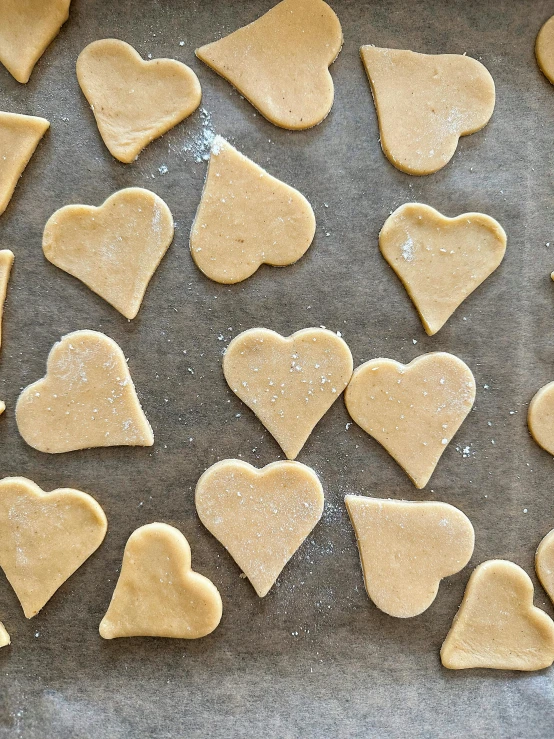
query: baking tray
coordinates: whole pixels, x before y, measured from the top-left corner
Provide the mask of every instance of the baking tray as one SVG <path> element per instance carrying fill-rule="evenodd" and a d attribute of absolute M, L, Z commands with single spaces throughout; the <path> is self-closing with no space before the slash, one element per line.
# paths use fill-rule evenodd
<path fill-rule="evenodd" d="M 535 35 L 554 7 L 546 1 L 331 0 L 344 30 L 344 48 L 332 68 L 336 94 L 333 110 L 320 126 L 301 133 L 275 128 L 222 79 L 194 58 L 194 49 L 255 19 L 272 5 L 271 0 L 119 0 L 73 0 L 70 19 L 23 87 L 0 68 L 0 109 L 43 116 L 52 122 L 0 222 L 0 247 L 14 250 L 16 257 L 6 305 L 0 369 L 0 396 L 8 406 L 0 421 L 0 474 L 28 476 L 45 489 L 68 485 L 92 493 L 105 509 L 110 527 L 103 547 L 59 590 L 40 614 L 28 622 L 3 576 L 0 580 L 0 615 L 12 636 L 12 646 L 0 652 L 0 737 L 66 738 L 275 737 L 551 737 L 554 733 L 553 670 L 529 674 L 476 670 L 453 672 L 441 668 L 438 651 L 459 605 L 472 566 L 490 558 L 509 558 L 526 569 L 537 585 L 535 603 L 552 615 L 553 609 L 533 573 L 534 550 L 554 524 L 553 459 L 532 441 L 526 429 L 526 406 L 537 389 L 554 378 L 554 287 L 549 276 L 554 267 L 553 160 L 554 89 L 538 70 L 533 53 Z M 195 513 L 193 494 L 198 476 L 216 460 L 238 456 L 259 467 L 283 457 L 276 443 L 226 386 L 220 366 L 224 347 L 239 331 L 261 325 L 285 334 L 319 324 L 343 333 L 357 364 L 380 355 L 407 362 L 425 351 L 444 350 L 460 356 L 473 369 L 478 387 L 475 408 L 445 452 L 427 489 L 419 492 L 385 451 L 349 420 L 341 398 L 321 420 L 298 459 L 319 473 L 327 496 L 324 517 L 265 599 L 259 599 L 220 544 L 202 527 Z M 494 76 L 498 96 L 492 121 L 481 132 L 462 139 L 451 163 L 435 175 L 418 179 L 395 170 L 382 154 L 370 90 L 359 57 L 359 46 L 370 43 L 431 53 L 466 53 L 482 61 Z M 296 265 L 283 269 L 265 267 L 235 287 L 215 284 L 198 272 L 189 255 L 188 235 L 201 192 L 211 130 L 221 134 L 262 167 L 307 195 L 317 215 L 317 233 L 313 246 Z M 44 374 L 47 351 L 63 334 L 83 327 L 103 331 L 121 345 L 157 440 L 153 448 L 97 449 L 49 457 L 28 447 L 17 434 L 13 408 L 21 388 Z M 376 610 L 365 594 L 355 539 L 342 501 L 346 493 L 449 502 L 469 515 L 477 534 L 471 566 L 442 583 L 435 604 L 419 617 L 401 621 Z M 41 231 L 52 211 L 68 203 L 100 204 L 112 191 L 133 185 L 150 188 L 166 200 L 176 219 L 176 237 L 152 281 L 138 317 L 131 323 L 73 278 L 47 263 L 41 252 Z M 377 233 L 390 212 L 408 200 L 427 203 L 447 215 L 479 210 L 497 219 L 509 234 L 503 265 L 463 304 L 437 336 L 427 337 L 402 286 L 378 252 Z M 191 543 L 194 568 L 212 579 L 222 594 L 224 613 L 220 627 L 209 637 L 193 642 L 156 639 L 102 641 L 96 629 L 110 601 L 126 540 L 134 528 L 157 519 L 179 527 Z M 144 56 L 179 58 L 196 70 L 203 89 L 202 109 L 145 150 L 131 166 L 116 162 L 104 147 L 74 74 L 76 56 L 88 42 L 112 35 L 130 43 Z"/>

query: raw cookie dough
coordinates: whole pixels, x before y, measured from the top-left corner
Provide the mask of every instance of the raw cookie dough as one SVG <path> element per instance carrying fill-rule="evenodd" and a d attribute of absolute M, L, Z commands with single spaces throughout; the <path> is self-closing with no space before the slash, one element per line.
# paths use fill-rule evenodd
<path fill-rule="evenodd" d="M 386 221 L 380 233 L 379 244 L 383 256 L 399 277 L 418 311 L 427 335 L 433 335 L 441 328 L 456 309 L 498 266 L 502 260 L 506 249 L 506 235 L 499 223 L 489 216 L 479 213 L 465 213 L 454 218 L 445 217 L 432 207 L 417 203 L 408 203 L 399 207 Z"/>
<path fill-rule="evenodd" d="M 223 372 L 231 389 L 255 414 L 280 445 L 288 459 L 294 459 L 299 453 L 318 422 L 344 390 L 352 374 L 353 362 L 351 353 L 345 342 L 331 331 L 319 328 L 303 329 L 286 338 L 273 331 L 263 328 L 253 328 L 240 334 L 229 344 L 223 360 Z"/>
<path fill-rule="evenodd" d="M 532 436 L 537 443 L 550 454 L 554 456 L 554 382 L 551 382 L 539 389 L 530 402 L 528 410 L 528 427 Z"/>
<path fill-rule="evenodd" d="M 11 198 L 19 179 L 35 150 L 40 140 L 50 125 L 46 119 L 38 117 L 5 112 L 0 112 L 0 215 L 4 212 Z"/>
<path fill-rule="evenodd" d="M 537 62 L 541 70 L 550 82 L 554 84 L 554 15 L 545 22 L 541 28 L 536 38 L 535 51 Z"/>
<path fill-rule="evenodd" d="M 0 648 L 6 646 L 8 646 L 11 642 L 10 637 L 7 631 L 2 623 L 0 621 Z"/>
<path fill-rule="evenodd" d="M 69 15 L 70 0 L 0 0 L 0 61 L 18 82 L 23 83 L 27 82 L 36 63 L 59 32 Z"/>
<path fill-rule="evenodd" d="M 269 174 L 234 148 L 223 137 L 217 136 L 212 146 L 205 186 L 192 228 L 190 240 L 191 254 L 196 264 L 205 275 L 216 282 L 231 284 L 239 282 L 249 277 L 264 263 L 276 266 L 290 265 L 300 259 L 312 242 L 315 232 L 315 217 L 310 204 L 300 192 Z"/>
<path fill-rule="evenodd" d="M 2 334 L 2 325 L 3 309 L 7 291 L 7 287 L 14 258 L 14 254 L 9 249 L 0 250 L 0 344 L 1 346 Z"/>
<path fill-rule="evenodd" d="M 196 56 L 232 84 L 268 120 L 278 126 L 292 130 L 307 129 L 320 123 L 328 114 L 333 104 L 334 92 L 333 82 L 328 68 L 339 54 L 343 40 L 340 23 L 334 11 L 323 0 L 283 0 L 257 20 L 225 37 L 196 50 Z"/>
<path fill-rule="evenodd" d="M 172 214 L 164 201 L 152 192 L 142 188 L 132 187 L 115 192 L 99 207 L 83 205 L 68 205 L 55 212 L 46 223 L 43 236 L 43 250 L 47 259 L 56 266 L 81 280 L 92 290 L 107 301 L 128 319 L 133 319 L 138 313 L 148 284 L 173 238 L 174 230 Z"/>
<path fill-rule="evenodd" d="M 76 68 L 79 84 L 93 111 L 101 137 L 112 155 L 121 162 L 129 163 L 136 159 L 139 153 L 152 141 L 165 133 L 193 113 L 199 106 L 201 99 L 201 88 L 195 73 L 184 64 L 176 60 L 161 58 L 144 61 L 131 45 L 117 39 L 102 39 L 89 44 L 79 55 Z"/>
<path fill-rule="evenodd" d="M 379 48 L 370 45 L 361 47 L 361 56 L 370 82 L 378 117 L 382 149 L 391 163 L 400 170 L 412 175 L 428 175 L 446 166 L 455 153 L 459 137 L 474 133 L 484 127 L 492 115 L 495 102 L 495 86 L 491 75 L 481 63 L 468 56 L 451 54 L 429 55 L 406 50 Z"/>
<path fill-rule="evenodd" d="M 315 472 L 301 463 L 289 461 L 274 462 L 259 470 L 247 463 L 236 459 L 219 461 L 205 471 L 197 483 L 195 498 L 197 512 L 203 524 L 224 546 L 251 582 L 259 597 L 264 597 L 272 587 L 282 570 L 321 518 L 324 502 L 323 488 Z"/>
<path fill-rule="evenodd" d="M 407 473 L 417 488 L 423 488 L 429 480 L 442 454 L 472 408 L 476 391 L 475 380 L 469 367 L 454 355 L 442 352 L 435 352 L 419 356 L 406 366 L 387 358 L 373 359 L 356 368 L 345 394 L 345 403 L 353 420 L 380 443 Z"/>
<path fill-rule="evenodd" d="M 551 530 L 541 541 L 536 552 L 535 561 L 535 567 L 537 575 L 544 589 L 554 603 L 554 530 Z"/>
<path fill-rule="evenodd" d="M 441 649 L 442 664 L 449 669 L 484 668 L 530 671 L 542 669 L 551 665 L 554 660 L 554 623 L 548 615 L 533 605 L 533 584 L 528 575 L 516 564 L 503 560 L 492 560 L 483 563 L 474 570 L 469 580 L 462 603 Z"/>
<path fill-rule="evenodd" d="M 369 597 L 379 609 L 392 616 L 402 618 L 414 617 L 425 611 L 435 600 L 441 579 L 459 572 L 470 561 L 474 546 L 474 531 L 471 522 L 460 510 L 446 503 L 430 501 L 423 502 L 377 499 L 348 494 L 344 500 L 356 534 L 366 589 Z"/>
<path fill-rule="evenodd" d="M 153 523 L 141 527 L 133 532 L 126 545 L 120 575 L 107 612 L 98 628 L 103 639 L 138 636 L 152 636 L 191 639 L 200 638 L 212 632 L 219 624 L 222 614 L 222 602 L 218 590 L 210 580 L 192 570 L 190 546 L 182 533 L 173 527 L 163 523 Z"/>
<path fill-rule="evenodd" d="M 98 503 L 89 494 L 71 489 L 58 489 L 48 493 L 43 491 L 33 482 L 22 477 L 5 478 L 0 481 L 0 565 L 17 596 L 28 619 L 35 616 L 65 581 L 93 554 L 103 541 L 107 528 L 106 516 Z"/>
<path fill-rule="evenodd" d="M 29 445 L 42 452 L 59 453 L 88 448 L 125 445 L 134 446 L 151 446 L 154 441 L 153 433 L 139 402 L 123 352 L 113 340 L 99 332 L 84 330 L 68 334 L 53 346 L 48 358 L 46 376 L 30 385 L 22 391 L 16 406 L 16 420 L 20 434 Z"/>

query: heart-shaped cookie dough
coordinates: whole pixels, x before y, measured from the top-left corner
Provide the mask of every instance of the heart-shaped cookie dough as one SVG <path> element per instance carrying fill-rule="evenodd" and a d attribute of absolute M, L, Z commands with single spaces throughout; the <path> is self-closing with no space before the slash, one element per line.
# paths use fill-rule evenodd
<path fill-rule="evenodd" d="M 273 331 L 262 328 L 254 328 L 241 333 L 230 343 L 223 360 L 223 369 L 226 380 L 233 391 L 255 414 L 280 445 L 288 459 L 294 459 L 299 453 L 315 426 L 344 390 L 352 374 L 353 362 L 349 348 L 342 339 L 330 331 L 318 328 L 303 329 L 286 338 Z"/>
<path fill-rule="evenodd" d="M 148 284 L 173 239 L 174 230 L 172 214 L 165 202 L 151 191 L 135 187 L 115 192 L 99 207 L 83 205 L 68 205 L 55 212 L 46 223 L 43 235 L 43 250 L 47 259 L 56 266 L 81 280 L 88 287 L 113 306 L 128 319 L 134 318 L 138 313 Z"/>
<path fill-rule="evenodd" d="M 402 618 L 414 617 L 425 611 L 435 600 L 441 579 L 459 572 L 470 561 L 474 546 L 474 531 L 471 522 L 459 509 L 442 502 L 417 502 L 371 498 L 347 494 L 345 503 L 355 531 L 366 588 L 369 597 L 379 609 L 392 616 Z"/>
<path fill-rule="evenodd" d="M 0 112 L 0 215 L 4 212 L 12 196 L 19 179 L 42 137 L 50 125 L 48 121 L 42 118 L 5 112 Z"/>
<path fill-rule="evenodd" d="M 264 597 L 272 587 L 282 570 L 321 518 L 324 502 L 322 486 L 316 474 L 308 467 L 298 462 L 284 461 L 274 462 L 259 470 L 244 461 L 232 459 L 218 462 L 205 471 L 197 483 L 195 501 L 198 514 L 203 524 L 224 546 L 250 581 L 259 596 Z"/>
<path fill-rule="evenodd" d="M 201 99 L 201 89 L 197 77 L 189 67 L 174 59 L 153 59 L 145 62 L 132 46 L 118 39 L 102 39 L 89 44 L 80 54 L 77 61 L 77 77 L 82 90 L 92 108 L 102 139 L 113 156 L 120 161 L 126 163 L 132 162 L 149 143 L 165 133 L 193 113 L 199 106 Z"/>
<path fill-rule="evenodd" d="M 541 541 L 537 549 L 535 557 L 535 567 L 537 575 L 544 589 L 554 603 L 554 530 L 551 530 Z"/>
<path fill-rule="evenodd" d="M 380 249 L 384 257 L 403 283 L 419 314 L 427 334 L 433 335 L 441 328 L 456 309 L 499 265 L 503 258 L 506 247 L 506 235 L 499 223 L 489 216 L 478 213 L 466 213 L 454 218 L 447 218 L 429 206 L 416 203 L 408 203 L 398 208 L 386 221 L 380 233 L 379 240 Z"/>
<path fill-rule="evenodd" d="M 103 541 L 107 528 L 106 518 L 100 505 L 88 494 L 72 489 L 58 489 L 48 493 L 43 491 L 33 482 L 25 478 L 16 477 L 0 480 L 0 565 L 17 596 L 28 619 L 35 616 L 65 581 L 93 554 Z"/>
<path fill-rule="evenodd" d="M 468 366 L 454 355 L 442 352 L 420 355 L 406 366 L 390 359 L 379 358 L 367 362 L 356 369 L 345 393 L 346 406 L 353 420 L 381 444 L 406 472 L 418 488 L 423 488 L 429 480 L 442 454 L 473 406 L 476 390 L 474 377 Z"/>
<path fill-rule="evenodd" d="M 474 570 L 469 580 L 462 603 L 441 649 L 442 664 L 449 669 L 484 668 L 530 671 L 544 669 L 554 662 L 554 623 L 546 613 L 533 605 L 533 583 L 524 570 L 514 563 L 503 560 L 492 560 L 483 563 Z"/>
<path fill-rule="evenodd" d="M 68 20 L 70 0 L 1 0 L 0 5 L 0 61 L 18 82 L 23 83 L 27 82 L 36 63 L 59 32 L 61 27 Z"/>
<path fill-rule="evenodd" d="M 455 154 L 459 137 L 474 133 L 484 127 L 492 115 L 495 102 L 495 88 L 493 79 L 485 67 L 473 58 L 462 55 L 426 55 L 412 51 L 362 46 L 361 56 L 370 82 L 378 117 L 382 149 L 389 160 L 395 167 L 409 174 L 424 175 L 433 173 L 445 166 Z"/>
<path fill-rule="evenodd" d="M 536 40 L 535 49 L 536 59 L 541 70 L 550 82 L 554 84 L 554 15 L 545 22 L 540 30 Z"/>
<path fill-rule="evenodd" d="M 53 346 L 48 358 L 46 376 L 30 385 L 22 391 L 16 406 L 16 420 L 20 434 L 29 445 L 42 452 L 59 453 L 88 448 L 125 445 L 132 446 L 151 446 L 154 440 L 152 430 L 142 410 L 122 350 L 112 339 L 96 331 L 83 330 L 68 334 Z"/>
<path fill-rule="evenodd" d="M 537 443 L 550 454 L 554 456 L 554 382 L 551 382 L 539 389 L 530 402 L 528 410 L 528 427 L 532 436 Z"/>
<path fill-rule="evenodd" d="M 210 580 L 192 570 L 190 546 L 182 533 L 173 527 L 162 523 L 154 523 L 140 527 L 132 533 L 125 547 L 120 575 L 107 612 L 99 627 L 100 634 L 105 640 L 119 637 L 148 636 L 194 639 L 206 636 L 218 626 L 222 615 L 222 602 L 218 590 Z"/>
<path fill-rule="evenodd" d="M 300 259 L 312 242 L 315 232 L 315 216 L 309 203 L 300 192 L 270 175 L 238 151 L 218 135 L 212 147 L 205 186 L 192 228 L 190 240 L 191 254 L 196 264 L 205 275 L 216 282 L 231 284 L 239 282 L 251 276 L 263 263 L 278 266 L 290 265 Z"/>
<path fill-rule="evenodd" d="M 339 54 L 343 39 L 340 23 L 335 13 L 323 0 L 283 0 L 257 20 L 227 36 L 196 50 L 196 56 L 228 81 L 268 120 L 278 126 L 292 130 L 305 129 L 315 126 L 327 116 L 332 107 L 334 96 L 333 82 L 328 68 Z"/>

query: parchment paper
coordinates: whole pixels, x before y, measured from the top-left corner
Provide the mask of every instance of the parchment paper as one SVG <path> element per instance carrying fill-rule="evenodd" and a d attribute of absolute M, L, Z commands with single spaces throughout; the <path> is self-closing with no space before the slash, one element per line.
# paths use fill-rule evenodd
<path fill-rule="evenodd" d="M 28 85 L 20 85 L 0 68 L 0 109 L 45 116 L 52 124 L 0 221 L 0 246 L 17 254 L 5 311 L 0 370 L 0 396 L 8 406 L 0 421 L 0 474 L 28 476 L 44 488 L 76 487 L 94 495 L 108 515 L 109 531 L 103 547 L 61 588 L 38 616 L 28 622 L 3 575 L 0 579 L 0 616 L 12 636 L 12 646 L 0 651 L 0 737 L 134 739 L 138 737 L 460 737 L 551 737 L 554 733 L 553 670 L 529 674 L 486 671 L 449 672 L 440 666 L 439 649 L 459 604 L 472 567 L 488 558 L 508 558 L 521 565 L 534 579 L 533 558 L 537 543 L 554 525 L 554 460 L 531 440 L 526 429 L 526 406 L 537 389 L 554 378 L 554 250 L 553 193 L 554 88 L 537 69 L 533 49 L 536 32 L 554 10 L 546 1 L 332 0 L 344 29 L 345 45 L 332 70 L 337 95 L 331 115 L 314 130 L 291 133 L 269 124 L 223 80 L 193 57 L 193 49 L 255 19 L 272 5 L 271 0 L 119 0 L 73 0 L 70 19 L 37 66 Z M 299 458 L 320 474 L 326 497 L 325 517 L 262 601 L 220 544 L 202 527 L 194 511 L 193 490 L 199 475 L 216 460 L 238 456 L 260 467 L 283 456 L 251 412 L 227 389 L 221 370 L 222 351 L 231 338 L 248 327 L 264 326 L 285 334 L 319 324 L 343 333 L 357 364 L 380 355 L 407 362 L 421 353 L 440 349 L 461 356 L 474 371 L 478 385 L 476 406 L 445 453 L 427 489 L 418 492 L 392 458 L 349 420 L 341 398 L 318 425 Z M 417 179 L 393 169 L 381 152 L 374 108 L 358 49 L 368 43 L 432 53 L 466 53 L 482 61 L 494 76 L 498 98 L 491 123 L 481 132 L 462 139 L 451 163 L 438 174 Z M 195 268 L 188 251 L 188 235 L 202 189 L 209 141 L 215 130 L 255 161 L 309 197 L 319 223 L 314 244 L 299 264 L 283 269 L 264 267 L 248 281 L 229 288 L 209 281 Z M 152 449 L 101 449 L 50 456 L 29 448 L 17 434 L 13 410 L 20 389 L 44 374 L 47 352 L 63 334 L 83 327 L 104 331 L 122 346 L 157 441 Z M 348 492 L 384 497 L 443 500 L 462 508 L 476 527 L 476 548 L 470 567 L 443 583 L 433 607 L 413 620 L 392 619 L 374 608 L 365 594 L 354 536 L 342 502 Z M 152 281 L 138 317 L 130 323 L 78 281 L 47 263 L 40 248 L 43 225 L 54 210 L 69 203 L 99 204 L 115 190 L 130 185 L 149 187 L 166 200 L 176 218 L 176 238 Z M 451 216 L 476 209 L 495 217 L 508 232 L 508 250 L 503 264 L 462 306 L 437 336 L 428 338 L 405 291 L 378 251 L 377 234 L 389 212 L 408 200 L 424 202 Z M 115 162 L 102 143 L 73 71 L 77 55 L 88 42 L 111 35 L 129 41 L 141 54 L 179 58 L 197 71 L 203 90 L 202 110 L 147 148 L 132 166 Z M 162 520 L 181 528 L 191 544 L 194 568 L 211 578 L 223 594 L 224 617 L 215 634 L 195 642 L 149 639 L 103 641 L 96 630 L 111 598 L 125 542 L 136 526 Z M 536 604 L 553 614 L 547 595 L 537 585 Z"/>

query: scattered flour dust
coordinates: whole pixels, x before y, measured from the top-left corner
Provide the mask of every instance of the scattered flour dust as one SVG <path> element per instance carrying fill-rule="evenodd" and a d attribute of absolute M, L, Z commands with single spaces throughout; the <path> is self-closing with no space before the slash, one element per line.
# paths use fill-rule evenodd
<path fill-rule="evenodd" d="M 404 260 L 409 262 L 413 261 L 414 257 L 414 243 L 412 237 L 408 235 L 406 240 L 401 248 L 401 253 Z"/>
<path fill-rule="evenodd" d="M 216 135 L 211 120 L 211 114 L 203 106 L 200 110 L 200 117 L 195 120 L 196 128 L 189 131 L 188 135 L 182 148 L 183 153 L 191 154 L 197 164 L 209 160 L 211 147 Z M 198 129 L 198 121 L 201 125 Z"/>

